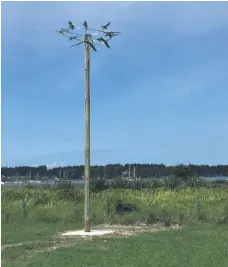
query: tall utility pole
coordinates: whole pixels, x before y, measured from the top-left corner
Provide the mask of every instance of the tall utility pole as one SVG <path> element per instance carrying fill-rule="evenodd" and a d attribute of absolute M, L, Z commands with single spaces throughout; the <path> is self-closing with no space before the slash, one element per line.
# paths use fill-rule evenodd
<path fill-rule="evenodd" d="M 90 182 L 90 47 L 97 53 L 95 42 L 101 43 L 105 45 L 106 47 L 110 48 L 109 41 L 114 37 L 121 33 L 108 30 L 110 22 L 105 25 L 100 27 L 100 29 L 92 29 L 88 28 L 88 24 L 85 20 L 83 24 L 84 34 L 80 35 L 79 31 L 82 27 L 76 27 L 70 20 L 68 23 L 68 29 L 64 28 L 56 31 L 65 37 L 66 37 L 71 41 L 78 41 L 70 47 L 81 45 L 80 44 L 85 43 L 85 155 L 84 178 L 85 190 L 84 195 L 85 193 L 84 216 L 84 224 L 85 232 L 90 232 L 90 186 L 89 188 Z M 87 34 L 88 30 L 96 33 L 95 34 Z M 97 38 L 93 38 L 93 35 L 97 35 Z"/>
<path fill-rule="evenodd" d="M 85 34 L 84 38 L 85 44 L 85 158 L 84 173 L 85 195 L 84 216 L 84 220 L 85 232 L 89 232 L 90 230 L 90 192 L 89 188 L 90 180 L 90 47 L 88 42 L 92 42 L 92 36 L 88 34 Z"/>

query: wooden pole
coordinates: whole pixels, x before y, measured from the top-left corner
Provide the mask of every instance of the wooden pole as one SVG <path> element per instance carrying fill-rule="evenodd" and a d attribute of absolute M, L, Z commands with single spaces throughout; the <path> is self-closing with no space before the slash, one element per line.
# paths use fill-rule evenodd
<path fill-rule="evenodd" d="M 90 47 L 88 43 L 88 42 L 92 40 L 92 36 L 88 34 L 85 34 L 84 38 L 85 44 L 85 161 L 84 172 L 85 192 L 85 196 L 84 217 L 84 224 L 85 232 L 90 232 L 90 187 L 89 189 L 90 181 Z"/>

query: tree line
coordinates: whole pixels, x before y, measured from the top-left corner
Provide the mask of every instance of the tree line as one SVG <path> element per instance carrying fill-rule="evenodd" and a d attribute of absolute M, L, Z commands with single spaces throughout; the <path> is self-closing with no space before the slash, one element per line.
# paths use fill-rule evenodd
<path fill-rule="evenodd" d="M 102 166 L 96 165 L 91 167 L 91 177 L 99 177 L 107 179 L 117 178 L 123 176 L 129 176 L 129 170 L 131 177 L 135 176 L 145 178 L 157 178 L 166 177 L 172 174 L 174 170 L 186 168 L 190 170 L 193 175 L 200 176 L 210 177 L 219 176 L 228 176 L 228 165 L 219 165 L 215 166 L 203 165 L 194 165 L 190 164 L 186 166 L 184 165 L 171 166 L 167 166 L 163 164 L 127 164 L 123 165 L 119 164 L 107 164 L 109 165 Z M 48 169 L 46 165 L 35 167 L 26 166 L 10 167 L 1 167 L 1 174 L 7 177 L 18 176 L 29 176 L 31 180 L 44 177 L 58 177 L 64 179 L 81 179 L 84 174 L 84 165 L 76 166 L 72 166 L 60 167 Z"/>

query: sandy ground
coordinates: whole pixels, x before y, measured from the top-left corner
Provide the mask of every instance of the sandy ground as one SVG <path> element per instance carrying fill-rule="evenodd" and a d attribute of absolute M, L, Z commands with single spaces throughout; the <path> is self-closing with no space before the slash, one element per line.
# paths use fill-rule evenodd
<path fill-rule="evenodd" d="M 132 235 L 139 234 L 145 232 L 149 232 L 162 231 L 172 229 L 177 229 L 181 227 L 178 225 L 174 225 L 167 227 L 166 228 L 164 224 L 158 224 L 148 225 L 144 224 L 132 225 L 113 225 L 103 224 L 101 225 L 93 226 L 91 232 L 87 233 L 83 230 L 73 230 L 66 232 L 62 233 L 61 236 L 72 238 L 80 237 L 85 238 L 89 238 L 101 236 L 126 235 Z"/>

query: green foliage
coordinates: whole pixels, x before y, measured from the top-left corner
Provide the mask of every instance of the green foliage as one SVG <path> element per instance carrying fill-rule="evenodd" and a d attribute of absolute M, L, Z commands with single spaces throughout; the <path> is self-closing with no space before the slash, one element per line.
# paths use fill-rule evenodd
<path fill-rule="evenodd" d="M 179 188 L 175 189 L 161 188 L 155 188 L 151 189 L 144 189 L 140 190 L 132 189 L 110 189 L 91 194 L 92 223 L 101 223 L 107 220 L 106 214 L 107 206 L 109 202 L 109 216 L 108 221 L 111 223 L 126 223 L 130 221 L 141 222 L 150 224 L 154 222 L 164 222 L 165 224 L 174 223 L 184 224 L 202 221 L 226 223 L 228 215 L 228 201 L 226 188 Z M 70 222 L 83 223 L 84 201 L 84 195 L 82 191 L 70 187 L 59 189 L 25 189 L 21 190 L 13 189 L 2 189 L 2 223 L 6 224 L 18 221 L 24 221 L 22 205 L 22 196 L 24 196 L 25 202 L 25 208 L 27 213 L 26 220 L 57 223 Z M 128 212 L 124 212 L 121 214 L 116 214 L 116 206 L 117 200 L 136 208 Z M 200 208 L 195 204 L 198 199 L 200 202 Z"/>
<path fill-rule="evenodd" d="M 98 192 L 103 191 L 107 189 L 130 189 L 141 190 L 147 188 L 154 189 L 165 186 L 163 181 L 153 180 L 143 180 L 137 179 L 133 180 L 119 179 L 107 180 L 103 178 L 99 178 L 101 179 L 91 179 L 90 188 L 91 192 Z"/>
<path fill-rule="evenodd" d="M 108 185 L 106 180 L 102 178 L 98 179 L 91 179 L 90 182 L 90 188 L 91 192 L 95 192 L 95 193 L 106 190 L 107 188 L 108 190 Z"/>
<path fill-rule="evenodd" d="M 197 187 L 207 187 L 208 185 L 206 181 L 198 177 L 192 176 L 185 176 L 185 174 L 181 174 L 184 176 L 179 176 L 179 174 L 175 174 L 175 173 L 171 175 L 166 179 L 164 181 L 164 187 L 166 187 L 170 189 L 181 188 L 185 188 L 192 187 L 196 188 Z"/>
<path fill-rule="evenodd" d="M 132 164 L 132 168 L 135 167 L 136 171 L 136 177 L 140 177 L 144 178 L 148 177 L 155 178 L 173 176 L 181 178 L 186 178 L 190 176 L 196 176 L 194 177 L 205 176 L 228 176 L 228 165 L 209 166 L 207 165 L 192 165 L 186 166 L 182 165 L 174 166 L 166 166 L 163 164 Z M 39 173 L 40 177 L 46 176 L 53 177 L 59 176 L 60 170 L 63 175 L 64 170 L 67 176 L 71 179 L 80 179 L 84 174 L 84 165 L 74 166 L 60 167 L 47 170 L 47 166 L 31 167 L 27 166 L 11 167 L 2 167 L 1 169 L 2 175 L 9 176 L 14 176 L 18 173 L 19 176 L 27 176 L 31 169 L 32 178 L 36 178 L 37 173 Z M 91 167 L 91 177 L 101 177 L 105 179 L 112 179 L 117 178 L 122 176 L 123 172 L 128 171 L 129 164 L 122 165 L 120 164 L 109 164 L 105 166 L 100 166 L 96 165 Z"/>
<path fill-rule="evenodd" d="M 192 177 L 194 175 L 190 168 L 187 166 L 181 165 L 179 165 L 175 167 L 171 173 L 171 175 L 177 178 L 179 178 L 183 180 L 187 180 L 189 178 L 187 177 Z"/>

